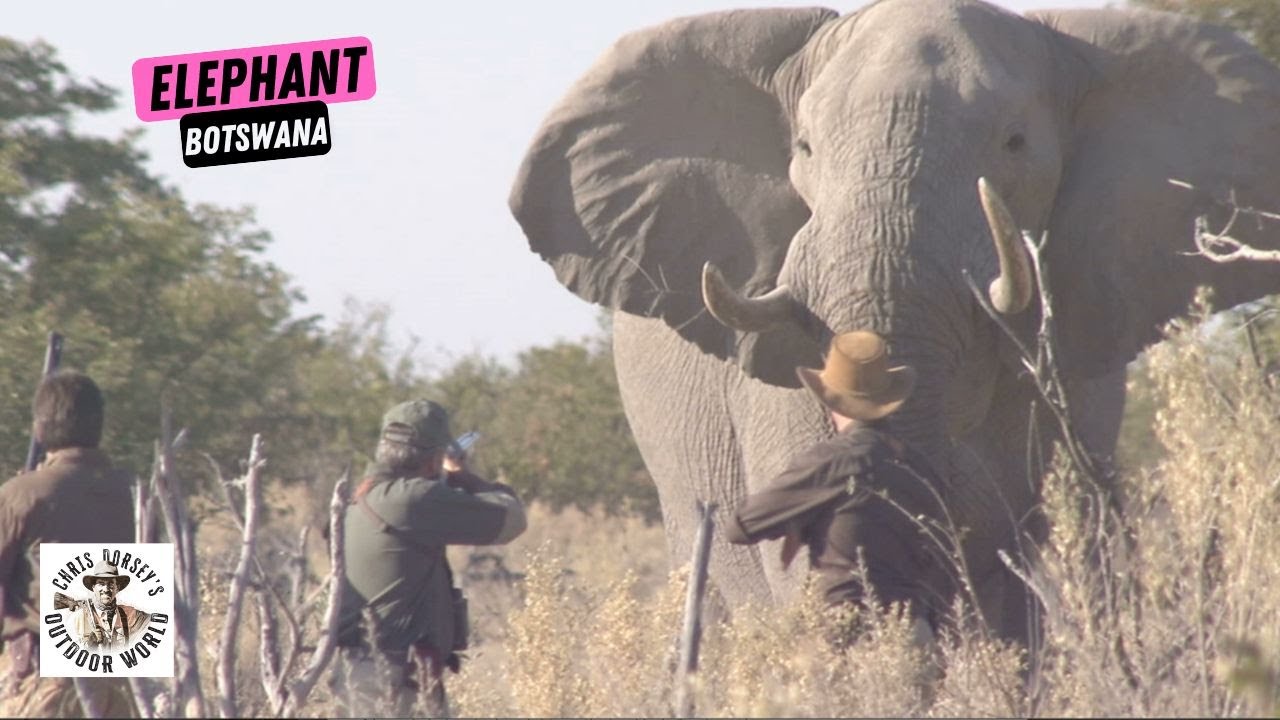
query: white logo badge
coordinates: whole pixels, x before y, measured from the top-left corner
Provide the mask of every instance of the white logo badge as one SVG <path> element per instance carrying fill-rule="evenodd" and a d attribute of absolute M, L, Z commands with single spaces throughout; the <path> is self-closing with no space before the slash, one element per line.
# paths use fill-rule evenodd
<path fill-rule="evenodd" d="M 40 543 L 40 673 L 41 677 L 174 677 L 173 583 L 174 546 L 170 543 Z"/>

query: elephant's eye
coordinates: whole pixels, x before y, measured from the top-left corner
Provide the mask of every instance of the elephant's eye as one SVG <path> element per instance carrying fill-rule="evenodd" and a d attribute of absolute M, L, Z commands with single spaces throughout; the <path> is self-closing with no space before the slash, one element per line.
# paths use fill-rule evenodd
<path fill-rule="evenodd" d="M 804 156 L 808 157 L 812 155 L 812 151 L 811 147 L 807 141 L 798 137 L 794 142 L 795 151 Z"/>
<path fill-rule="evenodd" d="M 1014 153 L 1019 152 L 1025 147 L 1026 141 L 1024 134 L 1020 133 L 1015 133 L 1009 137 L 1005 144 L 1007 150 Z"/>

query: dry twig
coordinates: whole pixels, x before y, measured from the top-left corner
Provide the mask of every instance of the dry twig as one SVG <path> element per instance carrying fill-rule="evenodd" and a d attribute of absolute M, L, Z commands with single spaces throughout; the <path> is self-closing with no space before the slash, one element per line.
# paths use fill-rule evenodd
<path fill-rule="evenodd" d="M 306 701 L 307 697 L 334 654 L 337 640 L 337 629 L 345 579 L 345 555 L 344 542 L 345 532 L 343 518 L 347 502 L 347 491 L 350 483 L 348 470 L 334 487 L 330 505 L 330 539 L 331 568 L 328 579 L 329 597 L 320 637 L 310 662 L 298 679 L 289 685 L 288 695 L 283 705 L 283 715 L 293 715 Z"/>
<path fill-rule="evenodd" d="M 1214 198 L 1217 203 L 1231 207 L 1231 215 L 1223 229 L 1216 233 L 1209 229 L 1207 216 L 1201 216 L 1196 219 L 1195 230 L 1193 238 L 1197 251 L 1187 255 L 1200 256 L 1216 263 L 1227 263 L 1239 261 L 1272 262 L 1280 262 L 1280 250 L 1268 250 L 1257 248 L 1228 235 L 1241 215 L 1276 221 L 1280 221 L 1280 214 L 1265 211 L 1254 208 L 1240 206 L 1233 191 L 1228 198 Z M 1196 186 L 1184 181 L 1169 179 L 1169 184 L 1195 191 Z"/>
<path fill-rule="evenodd" d="M 154 486 L 143 482 L 141 478 L 135 478 L 134 495 L 135 541 L 139 543 L 148 543 L 152 541 L 153 526 L 151 520 L 155 502 Z M 144 678 L 130 677 L 128 683 L 139 715 L 146 720 L 156 716 L 155 708 L 156 704 Z"/>
<path fill-rule="evenodd" d="M 217 682 L 220 710 L 223 717 L 228 718 L 238 717 L 236 698 L 235 666 L 238 632 L 244 595 L 254 557 L 261 498 L 260 472 L 266 460 L 262 457 L 261 435 L 253 434 L 246 474 L 244 480 L 244 517 L 241 550 L 236 569 L 231 579 L 226 613 L 219 644 Z"/>
<path fill-rule="evenodd" d="M 192 525 L 173 487 L 173 453 L 185 441 L 185 428 L 174 437 L 172 433 L 171 414 L 167 401 L 162 398 L 161 419 L 161 438 L 156 444 L 156 454 L 151 483 L 154 495 L 159 501 L 167 535 L 175 547 L 175 621 L 176 641 L 175 674 L 172 685 L 174 711 L 190 717 L 204 717 L 206 713 L 200 680 L 198 644 L 199 596 L 198 572 Z"/>

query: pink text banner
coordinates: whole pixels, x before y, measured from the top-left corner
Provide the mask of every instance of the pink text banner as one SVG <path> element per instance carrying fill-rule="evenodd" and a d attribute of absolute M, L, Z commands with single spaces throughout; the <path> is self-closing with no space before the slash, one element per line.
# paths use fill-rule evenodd
<path fill-rule="evenodd" d="M 132 73 L 136 113 L 143 122 L 176 119 L 188 113 L 253 107 L 318 100 L 328 103 L 368 100 L 376 91 L 372 43 L 365 37 L 344 38 L 140 59 L 133 64 Z"/>

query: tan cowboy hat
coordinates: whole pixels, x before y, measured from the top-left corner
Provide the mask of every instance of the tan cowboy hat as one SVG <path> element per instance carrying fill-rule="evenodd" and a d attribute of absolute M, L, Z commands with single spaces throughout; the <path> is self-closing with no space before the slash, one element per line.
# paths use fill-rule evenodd
<path fill-rule="evenodd" d="M 895 411 L 906 399 L 913 388 L 916 376 L 914 369 L 908 366 L 888 367 L 887 346 L 883 339 L 872 331 L 854 331 L 838 335 L 832 339 L 825 364 L 821 371 L 804 367 L 797 367 L 797 374 L 802 382 L 826 407 L 848 417 L 863 420 L 875 420 L 886 416 Z"/>
<path fill-rule="evenodd" d="M 117 591 L 121 591 L 128 585 L 131 579 L 129 575 L 119 573 L 117 566 L 106 561 L 99 561 L 90 572 L 83 577 L 82 581 L 86 588 L 93 590 L 93 581 L 99 578 L 113 578 L 117 580 Z"/>

